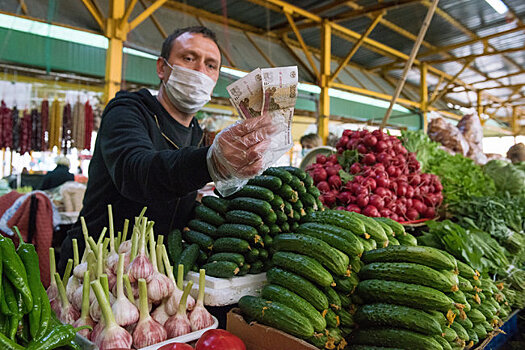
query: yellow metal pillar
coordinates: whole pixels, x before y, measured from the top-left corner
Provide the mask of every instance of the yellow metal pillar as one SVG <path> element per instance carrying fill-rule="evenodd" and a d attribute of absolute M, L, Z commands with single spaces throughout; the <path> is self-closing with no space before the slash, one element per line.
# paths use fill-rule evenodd
<path fill-rule="evenodd" d="M 420 66 L 420 95 L 421 109 L 423 116 L 423 129 L 425 133 L 427 133 L 428 127 L 428 97 L 427 76 L 428 68 L 426 63 L 423 62 Z"/>
<path fill-rule="evenodd" d="M 484 112 L 484 108 L 482 105 L 482 93 L 479 89 L 477 92 L 477 109 L 476 107 L 478 117 L 482 125 L 484 125 L 485 121 L 482 117 L 482 115 Z"/>
<path fill-rule="evenodd" d="M 116 93 L 120 90 L 122 78 L 123 46 L 123 42 L 126 38 L 128 30 L 127 21 L 125 26 L 121 24 L 121 19 L 123 18 L 125 9 L 125 0 L 110 0 L 109 4 L 110 6 L 106 26 L 106 35 L 109 39 L 109 43 L 106 55 L 105 87 L 104 92 L 104 97 L 106 103 L 115 96 Z"/>
<path fill-rule="evenodd" d="M 511 124 L 513 135 L 516 136 L 519 134 L 518 115 L 518 108 L 519 107 L 516 106 L 512 107 L 512 124 Z"/>
<path fill-rule="evenodd" d="M 323 20 L 321 31 L 321 74 L 320 85 L 321 89 L 320 98 L 320 107 L 318 123 L 318 133 L 322 140 L 324 145 L 326 145 L 328 140 L 329 130 L 330 102 L 330 98 L 328 93 L 329 89 L 329 83 L 331 71 L 331 25 L 327 22 Z"/>

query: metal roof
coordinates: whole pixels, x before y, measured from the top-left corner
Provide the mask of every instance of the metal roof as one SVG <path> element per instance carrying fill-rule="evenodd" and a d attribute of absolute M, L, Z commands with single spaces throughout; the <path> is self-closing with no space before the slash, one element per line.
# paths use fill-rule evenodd
<path fill-rule="evenodd" d="M 309 74 L 308 61 L 304 53 L 296 43 L 287 47 L 275 34 L 276 30 L 287 27 L 287 19 L 279 6 L 264 0 L 203 0 L 181 1 L 169 0 L 154 13 L 155 20 L 169 33 L 173 28 L 203 23 L 216 31 L 222 47 L 231 58 L 233 63 L 223 56 L 224 63 L 249 71 L 258 66 L 270 66 L 269 62 L 258 51 L 252 41 L 266 54 L 276 66 L 296 64 L 298 56 L 303 63 L 298 63 L 301 81 L 316 83 L 316 79 Z M 506 14 L 499 14 L 483 0 L 441 0 L 426 35 L 418 55 L 420 61 L 431 61 L 482 54 L 487 51 L 525 48 L 525 29 L 518 30 L 484 41 L 479 41 L 443 52 L 431 55 L 424 54 L 437 49 L 510 30 L 523 25 L 525 14 L 525 0 L 504 0 L 510 11 Z M 288 0 L 287 3 L 332 20 L 346 13 L 353 18 L 336 22 L 358 33 L 364 32 L 378 12 L 363 13 L 385 5 L 387 13 L 368 37 L 406 54 L 410 52 L 431 1 L 387 0 L 380 2 L 373 0 L 340 1 L 336 0 Z M 495 110 L 496 116 L 506 117 L 506 110 L 497 110 L 496 98 L 502 101 L 512 99 L 517 101 L 507 104 L 522 105 L 525 101 L 524 88 L 516 85 L 525 83 L 525 50 L 474 58 L 472 65 L 459 75 L 460 80 L 479 89 L 512 85 L 514 89 L 504 88 L 484 90 L 496 99 L 486 98 L 487 112 Z M 337 76 L 341 83 L 385 94 L 392 94 L 396 80 L 399 76 L 404 62 L 365 43 L 352 58 L 351 63 Z M 24 0 L 30 17 L 54 22 L 97 32 L 101 30 L 81 0 Z M 150 17 L 128 35 L 128 45 L 154 53 L 158 52 L 163 38 Z M 447 84 L 446 79 L 439 88 L 447 87 L 453 90 L 435 104 L 438 109 L 448 109 L 447 102 L 468 106 L 476 106 L 476 93 L 462 91 L 461 84 Z M 319 56 L 315 49 L 320 49 L 320 25 L 307 27 L 308 22 L 301 15 L 293 14 L 294 19 L 307 46 L 312 47 L 315 64 L 319 67 Z M 339 60 L 347 54 L 354 44 L 333 32 L 332 39 L 333 71 L 339 64 Z M 414 67 L 407 78 L 408 85 L 403 92 L 404 97 L 419 101 L 417 87 L 420 81 L 419 69 Z M 466 61 L 462 59 L 448 62 L 432 63 L 432 66 L 452 76 L 459 72 Z M 3 12 L 22 14 L 20 2 L 16 0 L 0 0 L 0 8 Z M 150 6 L 151 0 L 141 0 L 136 6 L 130 18 L 137 16 L 143 9 L 142 2 Z M 429 90 L 433 91 L 440 80 L 437 76 L 428 75 Z M 91 0 L 99 5 L 103 14 L 108 12 L 109 0 Z M 519 72 L 523 72 L 500 80 L 483 81 L 489 78 L 511 75 Z M 298 40 L 290 29 L 287 38 Z M 50 11 L 47 4 L 55 4 L 55 9 Z M 245 32 L 256 31 L 249 39 Z M 209 16 L 191 9 L 205 10 Z M 237 21 L 247 27 L 236 26 Z"/>

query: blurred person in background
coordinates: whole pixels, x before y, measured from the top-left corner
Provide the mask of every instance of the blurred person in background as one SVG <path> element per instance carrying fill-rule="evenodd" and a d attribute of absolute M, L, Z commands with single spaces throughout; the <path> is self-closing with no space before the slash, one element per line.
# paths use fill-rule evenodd
<path fill-rule="evenodd" d="M 312 133 L 311 134 L 303 135 L 300 139 L 300 143 L 302 147 L 302 151 L 301 154 L 303 158 L 311 149 L 318 147 L 322 145 L 322 140 L 319 135 Z"/>
<path fill-rule="evenodd" d="M 525 162 L 525 146 L 523 143 L 520 143 L 516 144 L 511 147 L 510 148 L 507 153 L 507 158 L 509 159 L 515 164 L 522 162 Z"/>
<path fill-rule="evenodd" d="M 70 165 L 70 161 L 64 156 L 59 156 L 56 161 L 57 166 L 54 170 L 49 172 L 45 175 L 43 177 L 39 187 L 40 190 L 46 190 L 54 188 L 59 186 L 68 181 L 74 181 L 74 175 L 69 172 Z"/>

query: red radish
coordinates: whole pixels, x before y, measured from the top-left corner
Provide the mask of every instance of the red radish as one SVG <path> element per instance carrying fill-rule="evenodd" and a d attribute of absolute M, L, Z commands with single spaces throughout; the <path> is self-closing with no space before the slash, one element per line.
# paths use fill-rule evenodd
<path fill-rule="evenodd" d="M 356 203 L 360 208 L 364 208 L 368 205 L 369 201 L 369 197 L 366 195 L 358 195 L 356 199 Z"/>
<path fill-rule="evenodd" d="M 345 210 L 345 207 L 343 206 L 338 206 L 333 209 L 335 210 Z"/>
<path fill-rule="evenodd" d="M 330 186 L 327 181 L 322 181 L 317 184 L 317 187 L 321 193 L 328 192 L 330 191 Z"/>
<path fill-rule="evenodd" d="M 413 199 L 412 202 L 412 207 L 419 213 L 423 215 L 426 211 L 427 210 L 427 206 L 424 203 L 417 199 Z"/>
<path fill-rule="evenodd" d="M 406 212 L 406 217 L 410 220 L 414 220 L 418 219 L 419 215 L 419 214 L 416 209 L 412 208 L 409 208 Z"/>
<path fill-rule="evenodd" d="M 73 323 L 73 327 L 78 327 L 86 325 L 91 327 L 95 327 L 95 323 L 92 319 L 89 314 L 90 282 L 89 271 L 85 271 L 84 275 L 83 284 L 80 288 L 82 288 L 83 293 L 82 294 L 82 301 L 81 314 L 79 318 Z M 88 339 L 90 338 L 91 331 L 88 329 L 84 329 L 78 333 Z"/>
<path fill-rule="evenodd" d="M 198 298 L 196 304 L 189 317 L 190 322 L 192 331 L 200 330 L 211 326 L 214 322 L 212 315 L 205 309 L 203 302 L 204 302 L 205 284 L 205 272 L 204 268 L 199 270 L 200 275 L 199 280 L 199 291 Z"/>
<path fill-rule="evenodd" d="M 161 347 L 157 349 L 159 350 L 195 350 L 190 345 L 183 343 L 172 343 L 164 345 Z"/>
<path fill-rule="evenodd" d="M 327 160 L 327 159 L 326 155 L 322 154 L 318 154 L 316 157 L 316 163 L 320 164 L 324 164 Z"/>
<path fill-rule="evenodd" d="M 342 185 L 342 183 L 341 178 L 337 175 L 332 175 L 328 180 L 328 182 L 331 188 L 335 189 L 339 189 Z"/>
<path fill-rule="evenodd" d="M 375 206 L 369 205 L 363 209 L 362 213 L 367 216 L 374 217 L 380 217 L 379 211 L 378 210 Z"/>
<path fill-rule="evenodd" d="M 94 290 L 97 300 L 101 307 L 104 320 L 104 326 L 94 341 L 100 350 L 107 350 L 117 348 L 123 348 L 130 349 L 132 344 L 132 336 L 123 328 L 116 323 L 109 304 L 109 300 L 107 298 L 100 281 L 96 280 L 90 284 Z"/>
<path fill-rule="evenodd" d="M 386 175 L 385 169 L 385 167 L 377 158 L 375 159 L 379 162 L 373 165 L 373 169 L 376 173 L 378 175 L 383 172 L 385 172 Z"/>
<path fill-rule="evenodd" d="M 338 171 L 340 171 L 336 168 L 338 167 L 333 166 L 329 167 L 328 167 L 325 169 L 327 173 L 327 176 L 330 177 L 336 175 L 338 175 Z"/>
<path fill-rule="evenodd" d="M 327 174 L 326 170 L 321 168 L 322 169 L 316 169 L 313 173 L 313 179 L 316 183 L 318 182 L 325 181 L 327 178 Z"/>
<path fill-rule="evenodd" d="M 347 204 L 351 202 L 352 198 L 352 197 L 351 193 L 347 191 L 343 191 L 337 196 L 337 200 L 346 205 Z"/>
<path fill-rule="evenodd" d="M 357 147 L 357 151 L 361 154 L 366 154 L 368 151 L 367 147 L 363 144 L 359 144 Z"/>
<path fill-rule="evenodd" d="M 375 164 L 376 160 L 376 158 L 373 153 L 367 153 L 363 158 L 363 163 L 370 165 L 371 165 Z"/>
<path fill-rule="evenodd" d="M 435 209 L 431 207 L 428 207 L 423 216 L 426 218 L 432 219 L 436 217 Z"/>
<path fill-rule="evenodd" d="M 364 176 L 358 175 L 354 177 L 354 182 L 359 183 L 357 184 L 361 184 L 364 180 L 366 178 L 362 177 Z"/>
<path fill-rule="evenodd" d="M 119 254 L 119 258 L 117 272 L 117 283 L 116 281 L 117 288 L 116 299 L 112 306 L 112 310 L 116 323 L 123 327 L 135 323 L 139 320 L 139 311 L 135 305 L 126 297 L 124 293 L 123 278 L 124 270 L 125 254 Z"/>
<path fill-rule="evenodd" d="M 227 331 L 219 329 L 213 329 L 205 332 L 200 338 L 195 346 L 195 350 L 246 350 L 246 346 L 241 339 Z"/>
<path fill-rule="evenodd" d="M 343 147 L 347 144 L 350 139 L 348 136 L 343 135 L 338 141 L 336 145 L 336 147 Z"/>
<path fill-rule="evenodd" d="M 411 186 L 407 186 L 406 195 L 407 198 L 412 198 L 414 195 L 414 188 Z"/>
<path fill-rule="evenodd" d="M 338 162 L 337 156 L 336 154 L 332 154 L 328 157 L 327 161 L 331 162 L 335 164 Z"/>
<path fill-rule="evenodd" d="M 389 195 L 388 190 L 386 188 L 382 187 L 377 187 L 374 191 L 375 194 L 382 198 Z"/>
<path fill-rule="evenodd" d="M 151 262 L 146 255 L 146 250 L 145 243 L 147 231 L 147 221 L 143 219 L 140 235 L 140 243 L 138 251 L 138 255 L 131 261 L 127 271 L 130 281 L 134 282 L 141 278 L 145 279 L 148 282 L 153 276 L 154 268 Z"/>
<path fill-rule="evenodd" d="M 325 163 L 323 168 L 326 170 L 326 168 L 330 167 L 334 167 L 332 166 L 336 165 L 332 162 L 328 160 L 327 161 L 326 163 Z"/>
<path fill-rule="evenodd" d="M 368 147 L 372 147 L 376 145 L 378 141 L 376 137 L 372 135 L 368 135 L 364 137 L 364 142 Z"/>
<path fill-rule="evenodd" d="M 336 196 L 331 192 L 326 192 L 320 196 L 320 200 L 327 206 L 330 207 L 335 204 L 336 200 Z"/>
<path fill-rule="evenodd" d="M 383 209 L 384 205 L 384 200 L 378 195 L 374 195 L 371 195 L 369 199 L 369 203 L 372 207 L 373 206 L 379 210 Z"/>
<path fill-rule="evenodd" d="M 377 187 L 376 181 L 371 177 L 369 177 L 364 180 L 363 185 L 364 186 L 372 191 Z"/>
<path fill-rule="evenodd" d="M 387 167 L 386 171 L 390 177 L 395 177 L 396 175 L 397 170 L 398 170 L 395 166 L 391 165 Z"/>
<path fill-rule="evenodd" d="M 379 153 L 384 151 L 388 149 L 389 148 L 388 144 L 384 141 L 378 141 L 376 145 L 375 146 L 375 151 Z"/>
<path fill-rule="evenodd" d="M 138 281 L 139 287 L 140 311 L 140 318 L 133 332 L 133 347 L 140 348 L 152 345 L 163 341 L 167 339 L 167 330 L 150 316 L 148 308 L 148 303 L 147 284 L 145 279 L 140 278 Z"/>
<path fill-rule="evenodd" d="M 388 188 L 390 185 L 390 181 L 386 176 L 382 176 L 378 175 L 376 177 L 376 183 L 377 187 L 379 187 Z"/>
<path fill-rule="evenodd" d="M 380 210 L 380 216 L 383 217 L 390 217 L 392 215 L 392 211 L 386 208 L 384 208 Z"/>
<path fill-rule="evenodd" d="M 343 137 L 351 137 L 353 134 L 355 132 L 349 129 L 345 129 L 343 132 Z"/>
<path fill-rule="evenodd" d="M 347 206 L 346 209 L 348 211 L 354 212 L 361 213 L 361 209 L 358 205 L 354 204 L 351 204 Z"/>

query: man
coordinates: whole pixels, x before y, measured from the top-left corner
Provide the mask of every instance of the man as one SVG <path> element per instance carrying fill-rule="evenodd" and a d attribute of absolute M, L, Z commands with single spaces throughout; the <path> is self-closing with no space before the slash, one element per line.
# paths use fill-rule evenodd
<path fill-rule="evenodd" d="M 70 165 L 70 161 L 65 156 L 57 157 L 56 164 L 56 168 L 52 171 L 48 172 L 42 179 L 39 188 L 41 190 L 46 190 L 54 188 L 59 186 L 68 181 L 74 181 L 74 175 L 69 172 Z"/>
<path fill-rule="evenodd" d="M 104 111 L 89 169 L 89 179 L 81 213 L 87 224 L 90 236 L 97 238 L 103 228 L 108 226 L 107 205 L 112 203 L 115 231 L 121 230 L 125 218 L 132 220 L 147 205 L 147 219 L 155 221 L 155 233 L 168 234 L 173 228 L 182 228 L 189 219 L 195 203 L 196 191 L 210 181 L 221 182 L 240 176 L 246 178 L 254 175 L 261 170 L 263 153 L 269 145 L 267 139 L 272 130 L 269 118 L 264 116 L 233 125 L 217 135 L 211 147 L 203 147 L 203 133 L 194 116 L 210 99 L 212 91 L 219 77 L 221 53 L 214 33 L 205 27 L 190 27 L 177 30 L 164 41 L 161 56 L 157 61 L 157 74 L 161 82 L 158 96 L 152 96 L 148 90 L 143 89 L 136 93 L 121 91 L 108 104 Z M 76 238 L 83 248 L 81 225 L 77 221 L 62 245 L 59 269 L 63 269 L 71 254 L 71 239 Z"/>

